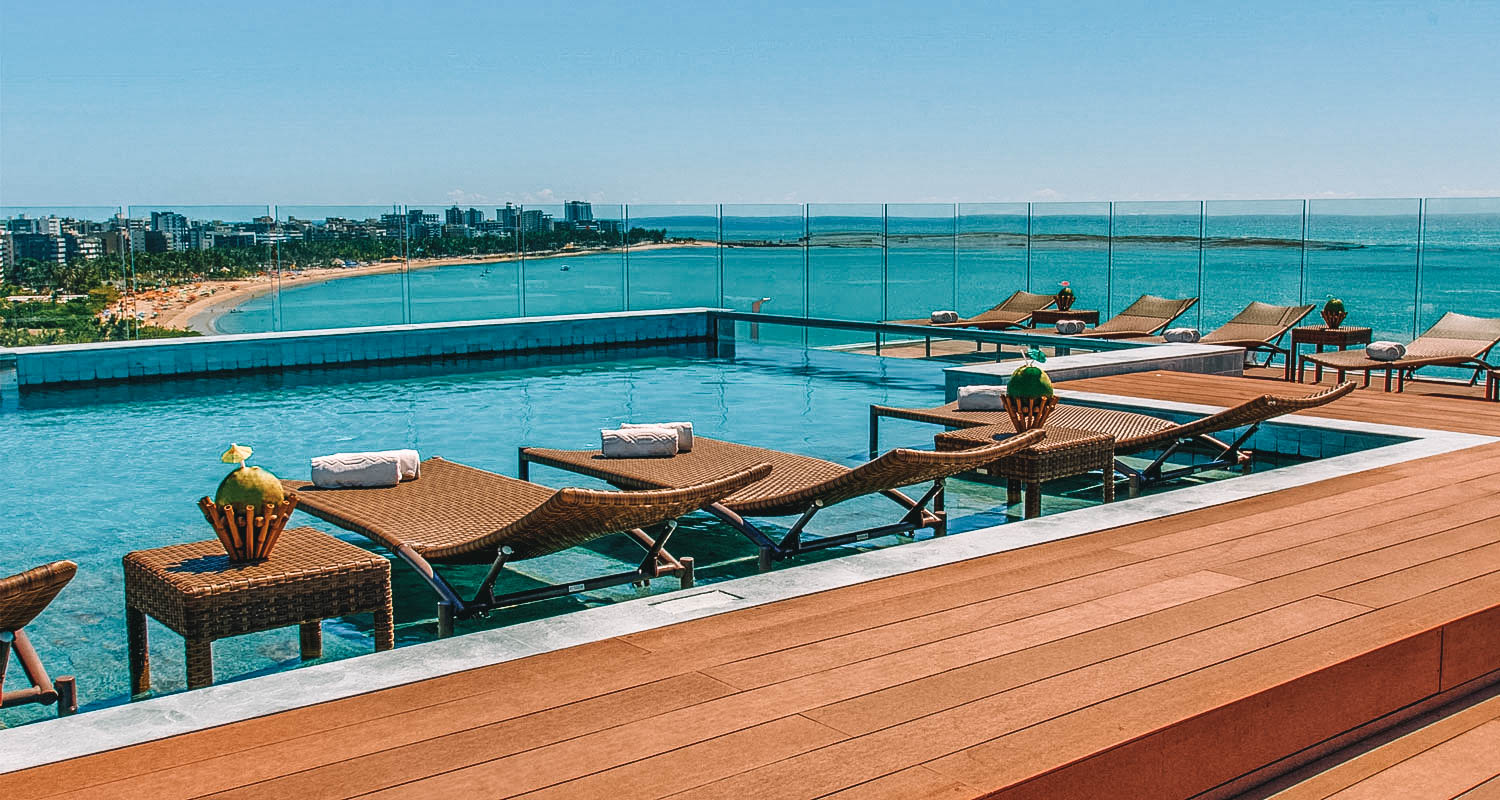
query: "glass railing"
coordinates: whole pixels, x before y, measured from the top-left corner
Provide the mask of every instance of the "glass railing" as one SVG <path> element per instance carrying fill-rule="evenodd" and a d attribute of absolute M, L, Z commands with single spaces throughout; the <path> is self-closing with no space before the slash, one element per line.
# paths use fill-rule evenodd
<path fill-rule="evenodd" d="M 1278 304 L 1344 299 L 1350 324 L 1372 327 L 1377 338 L 1411 340 L 1447 311 L 1500 317 L 1500 198 L 944 204 L 503 204 L 401 203 L 390 205 L 133 205 L 125 207 L 1 206 L 5 295 L 4 345 L 157 336 L 183 329 L 201 333 L 244 333 L 698 306 L 863 322 L 920 318 L 942 308 L 978 314 L 1019 289 L 1051 294 L 1066 280 L 1076 292 L 1076 308 L 1116 314 L 1141 294 L 1201 298 L 1181 322 L 1209 331 L 1255 300 Z M 847 330 L 768 331 L 827 346 L 856 341 Z"/>

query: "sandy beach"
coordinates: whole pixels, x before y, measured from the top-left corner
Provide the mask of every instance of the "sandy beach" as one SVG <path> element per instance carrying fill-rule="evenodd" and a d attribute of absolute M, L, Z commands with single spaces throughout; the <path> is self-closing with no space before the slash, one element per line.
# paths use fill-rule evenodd
<path fill-rule="evenodd" d="M 359 276 L 399 272 L 409 267 L 406 261 L 390 260 L 353 267 L 310 267 L 284 272 L 278 277 L 266 274 L 250 278 L 226 281 L 203 281 L 139 293 L 132 298 L 123 299 L 110 311 L 125 316 L 144 312 L 143 322 L 160 327 L 186 329 L 206 334 L 219 333 L 213 324 L 218 318 L 248 300 L 276 290 Z M 440 258 L 412 259 L 408 264 L 412 270 L 464 264 L 483 264 L 515 261 L 521 259 L 517 253 Z M 569 249 L 540 254 L 526 254 L 527 261 L 625 252 L 625 248 Z M 633 245 L 628 249 L 635 251 L 717 246 L 712 242 L 675 242 L 671 243 Z"/>

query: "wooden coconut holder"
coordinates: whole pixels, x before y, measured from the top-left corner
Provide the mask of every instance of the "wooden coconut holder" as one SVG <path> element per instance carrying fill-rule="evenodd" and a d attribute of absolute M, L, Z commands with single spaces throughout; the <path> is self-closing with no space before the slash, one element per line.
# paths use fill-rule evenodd
<path fill-rule="evenodd" d="M 1338 329 L 1348 314 L 1344 311 L 1332 312 L 1326 309 L 1321 311 L 1321 315 L 1329 329 Z"/>
<path fill-rule="evenodd" d="M 1023 432 L 1043 426 L 1057 405 L 1057 396 L 1017 398 L 1006 395 L 1004 399 L 1004 405 L 1017 433 Z"/>
<path fill-rule="evenodd" d="M 258 506 L 244 505 L 215 505 L 209 497 L 201 498 L 198 505 L 226 550 L 232 562 L 245 562 L 263 560 L 269 556 L 298 502 L 297 494 L 289 493 L 281 503 Z"/>
<path fill-rule="evenodd" d="M 1073 304 L 1076 298 L 1075 294 L 1062 294 L 1060 293 L 1055 296 L 1055 301 L 1057 309 L 1064 312 L 1068 311 Z"/>

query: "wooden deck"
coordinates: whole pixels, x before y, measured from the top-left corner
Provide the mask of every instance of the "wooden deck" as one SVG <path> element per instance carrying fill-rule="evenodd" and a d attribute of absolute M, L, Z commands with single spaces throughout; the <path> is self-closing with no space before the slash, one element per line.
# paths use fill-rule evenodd
<path fill-rule="evenodd" d="M 436 797 L 973 798 L 1161 798 L 1232 795 L 1500 680 L 1500 445 L 1491 445 L 1298 487 L 1261 497 L 685 623 L 31 770 L 0 778 L 5 797 Z M 1454 759 L 1465 762 L 1465 778 L 1500 773 L 1495 721 L 1471 723 L 1477 711 L 1387 756 L 1374 750 L 1313 775 L 1287 792 L 1317 785 L 1351 791 L 1445 778 Z M 1360 391 L 1317 413 L 1326 416 L 1500 434 L 1500 403 Z M 1149 373 L 1075 382 L 1064 388 L 1219 404 L 1268 390 L 1263 380 Z"/>

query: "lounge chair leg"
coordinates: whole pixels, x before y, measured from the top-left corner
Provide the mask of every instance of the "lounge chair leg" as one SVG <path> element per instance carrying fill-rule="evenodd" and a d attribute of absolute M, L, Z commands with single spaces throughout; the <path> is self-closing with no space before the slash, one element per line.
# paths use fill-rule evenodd
<path fill-rule="evenodd" d="M 774 559 L 774 551 L 770 548 L 762 546 L 759 550 L 757 568 L 759 572 L 766 572 L 771 569 Z"/>
<path fill-rule="evenodd" d="M 876 410 L 872 407 L 870 410 L 869 427 L 868 433 L 869 455 L 872 459 L 876 457 L 878 450 L 879 431 L 878 430 L 880 417 Z"/>
<path fill-rule="evenodd" d="M 1017 479 L 1007 478 L 1007 505 L 1014 505 L 1020 503 L 1022 499 L 1021 482 Z"/>
<path fill-rule="evenodd" d="M 440 601 L 438 604 L 437 626 L 438 638 L 446 638 L 452 636 L 454 631 L 454 627 L 455 609 L 451 604 L 445 601 Z"/>
<path fill-rule="evenodd" d="M 1131 474 L 1128 479 L 1128 489 L 1127 493 L 1129 498 L 1135 498 L 1140 495 L 1141 487 L 1141 477 L 1137 474 Z"/>
<path fill-rule="evenodd" d="M 679 573 L 680 588 L 684 589 L 693 588 L 695 581 L 695 570 L 693 557 L 683 557 L 679 559 L 681 566 Z"/>
<path fill-rule="evenodd" d="M 310 621 L 299 625 L 299 643 L 301 660 L 306 661 L 321 658 L 322 654 L 322 643 L 321 620 Z"/>
<path fill-rule="evenodd" d="M 76 681 L 73 676 L 62 676 L 54 680 L 54 686 L 58 696 L 58 716 L 66 716 L 76 713 L 78 708 Z"/>

